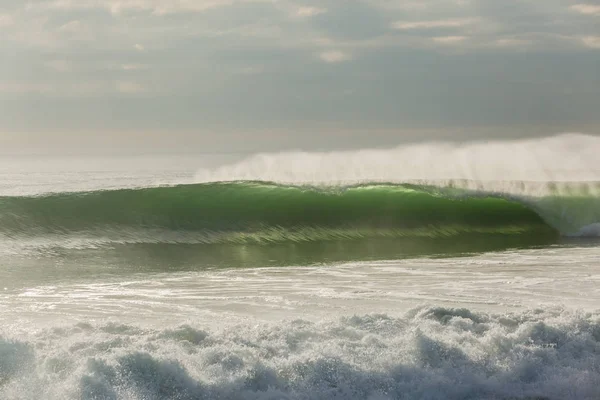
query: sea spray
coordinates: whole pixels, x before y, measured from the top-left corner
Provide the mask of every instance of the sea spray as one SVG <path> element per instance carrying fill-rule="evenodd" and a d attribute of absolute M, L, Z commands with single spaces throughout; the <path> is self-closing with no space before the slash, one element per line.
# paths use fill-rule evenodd
<path fill-rule="evenodd" d="M 517 182 L 589 182 L 600 181 L 600 137 L 580 134 L 562 134 L 545 138 L 514 140 L 488 140 L 463 143 L 449 142 L 425 142 L 403 145 L 393 148 L 318 152 L 290 151 L 275 153 L 263 153 L 251 155 L 240 161 L 215 168 L 202 168 L 196 172 L 196 182 L 259 180 L 298 185 L 302 184 L 347 185 L 369 182 L 385 182 L 400 183 L 418 180 L 427 183 L 437 184 L 442 181 L 471 181 L 478 189 L 490 192 L 509 192 L 530 195 L 544 194 L 543 187 L 532 185 L 524 188 Z M 597 185 L 594 190 L 596 194 L 600 194 Z"/>

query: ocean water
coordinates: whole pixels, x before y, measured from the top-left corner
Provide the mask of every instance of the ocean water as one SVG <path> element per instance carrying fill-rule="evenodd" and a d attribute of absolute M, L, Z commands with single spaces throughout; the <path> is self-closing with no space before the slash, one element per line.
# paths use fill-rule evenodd
<path fill-rule="evenodd" d="M 77 156 L 17 155 L 0 157 L 0 399 L 600 399 L 600 138 L 571 134 L 536 140 L 466 144 L 430 143 L 387 149 L 337 152 L 207 155 Z"/>

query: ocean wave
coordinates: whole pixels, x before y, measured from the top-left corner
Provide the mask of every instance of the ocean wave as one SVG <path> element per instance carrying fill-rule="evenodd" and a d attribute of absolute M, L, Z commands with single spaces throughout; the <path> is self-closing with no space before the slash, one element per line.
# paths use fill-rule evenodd
<path fill-rule="evenodd" d="M 193 324 L 157 329 L 114 323 L 96 325 L 86 323 L 19 334 L 17 327 L 0 337 L 0 396 L 4 399 L 241 399 L 500 399 L 596 399 L 600 397 L 600 318 L 598 314 L 549 309 L 498 315 L 463 309 L 420 307 L 399 318 L 379 314 L 349 317 L 316 323 L 300 320 L 261 325 L 244 324 L 218 329 L 204 329 Z"/>
<path fill-rule="evenodd" d="M 556 190 L 556 184 L 548 184 L 548 194 L 537 197 L 465 189 L 458 183 L 441 186 L 413 184 L 393 184 L 373 183 L 342 187 L 293 186 L 262 182 L 219 182 L 214 183 L 70 193 L 62 193 L 25 197 L 0 197 L 0 233 L 6 237 L 74 234 L 125 241 L 137 238 L 141 241 L 159 242 L 173 236 L 192 237 L 199 243 L 270 243 L 401 237 L 420 237 L 429 238 L 485 234 L 554 236 L 562 235 L 595 235 L 598 229 L 584 228 L 600 222 L 600 197 L 589 193 L 594 184 L 571 184 L 567 191 L 564 187 Z"/>

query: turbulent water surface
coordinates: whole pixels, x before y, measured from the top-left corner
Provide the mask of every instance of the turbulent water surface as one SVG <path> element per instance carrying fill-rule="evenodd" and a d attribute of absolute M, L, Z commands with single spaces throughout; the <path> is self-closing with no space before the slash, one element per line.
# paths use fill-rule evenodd
<path fill-rule="evenodd" d="M 0 399 L 599 399 L 600 391 L 600 169 L 594 149 L 600 149 L 595 138 L 573 135 L 517 144 L 423 145 L 387 150 L 332 153 L 261 155 L 199 169 L 208 157 L 151 157 L 96 159 L 13 157 L 0 161 Z"/>

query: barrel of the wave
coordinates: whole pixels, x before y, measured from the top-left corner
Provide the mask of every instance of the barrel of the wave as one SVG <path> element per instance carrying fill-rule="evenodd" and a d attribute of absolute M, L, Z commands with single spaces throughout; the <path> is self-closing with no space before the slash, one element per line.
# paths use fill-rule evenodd
<path fill-rule="evenodd" d="M 33 197 L 0 197 L 0 230 L 5 234 L 31 236 L 57 233 L 114 236 L 124 235 L 159 240 L 161 236 L 177 233 L 204 243 L 247 243 L 262 244 L 292 242 L 311 242 L 401 238 L 424 239 L 459 238 L 478 241 L 519 236 L 525 241 L 549 242 L 556 239 L 557 231 L 546 224 L 541 217 L 525 205 L 499 197 L 488 196 L 430 186 L 383 184 L 367 184 L 345 187 L 286 186 L 265 182 L 222 182 L 216 183 L 58 194 Z"/>

